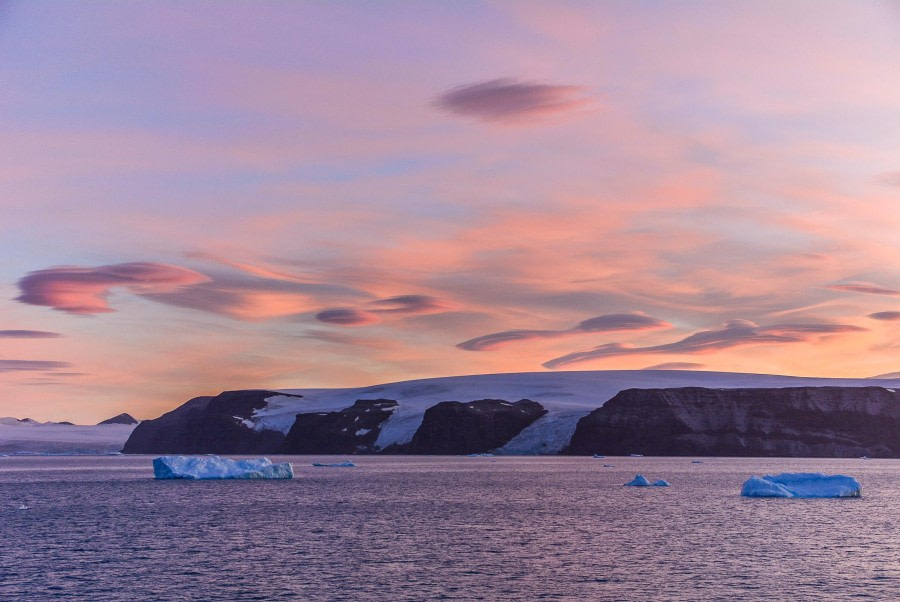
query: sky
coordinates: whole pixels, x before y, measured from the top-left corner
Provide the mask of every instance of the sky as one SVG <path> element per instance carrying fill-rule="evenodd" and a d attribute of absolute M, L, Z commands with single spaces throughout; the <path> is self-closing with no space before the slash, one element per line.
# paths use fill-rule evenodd
<path fill-rule="evenodd" d="M 875 1 L 483 2 L 0 2 L 0 415 L 92 423 L 124 411 L 152 418 L 192 397 L 237 388 L 350 387 L 417 378 L 494 372 L 668 368 L 863 378 L 900 371 L 900 3 Z"/>

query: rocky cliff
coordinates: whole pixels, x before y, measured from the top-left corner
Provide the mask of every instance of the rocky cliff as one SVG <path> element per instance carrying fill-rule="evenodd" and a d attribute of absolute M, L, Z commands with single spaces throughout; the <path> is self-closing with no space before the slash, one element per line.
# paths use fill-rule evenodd
<path fill-rule="evenodd" d="M 422 423 L 407 446 L 386 450 L 414 454 L 452 455 L 490 452 L 502 446 L 547 412 L 539 403 L 524 399 L 513 403 L 497 399 L 484 399 L 465 403 L 454 401 L 441 402 L 426 410 Z"/>
<path fill-rule="evenodd" d="M 357 400 L 352 407 L 332 412 L 302 413 L 298 414 L 279 451 L 286 454 L 340 454 L 373 453 L 378 450 L 375 445 L 382 423 L 390 417 L 398 405 L 396 401 L 383 399 L 374 400 Z"/>
<path fill-rule="evenodd" d="M 282 394 L 265 390 L 226 391 L 216 396 L 197 397 L 156 419 L 143 421 L 137 425 L 123 448 L 123 453 L 153 454 L 157 453 L 204 454 L 243 454 L 274 453 L 279 449 L 286 437 L 283 433 L 273 430 L 254 430 L 245 423 L 252 415 L 254 410 L 265 407 L 267 398 Z"/>
<path fill-rule="evenodd" d="M 658 389 L 629 389 L 620 392 L 605 404 L 580 420 L 569 445 L 563 452 L 568 454 L 649 455 L 692 455 L 818 457 L 900 457 L 900 396 L 892 390 L 879 387 L 807 387 L 714 389 L 695 387 Z"/>

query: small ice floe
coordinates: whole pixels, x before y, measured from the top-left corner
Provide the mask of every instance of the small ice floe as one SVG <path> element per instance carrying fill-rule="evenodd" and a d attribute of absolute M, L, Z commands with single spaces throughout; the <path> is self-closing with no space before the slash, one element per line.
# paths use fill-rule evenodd
<path fill-rule="evenodd" d="M 250 459 L 237 461 L 212 455 L 204 456 L 164 456 L 153 459 L 154 474 L 156 479 L 190 479 L 194 480 L 209 479 L 290 479 L 294 476 L 291 464 L 286 462 L 274 464 L 267 458 Z"/>
<path fill-rule="evenodd" d="M 341 462 L 333 463 L 328 463 L 314 462 L 311 466 L 318 467 L 354 467 L 356 466 L 353 462 L 349 461 L 345 461 Z"/>
<path fill-rule="evenodd" d="M 594 454 L 593 457 L 595 459 L 600 459 L 605 458 L 605 455 L 598 454 Z"/>
<path fill-rule="evenodd" d="M 651 486 L 650 481 L 644 476 L 638 473 L 633 480 L 625 484 L 625 486 L 634 487 L 646 487 Z"/>
<path fill-rule="evenodd" d="M 701 464 L 704 462 L 700 460 L 692 460 L 691 463 L 694 464 Z"/>
<path fill-rule="evenodd" d="M 644 457 L 643 454 L 639 454 L 633 453 L 634 454 L 629 454 L 629 457 L 635 458 L 640 457 Z"/>
<path fill-rule="evenodd" d="M 24 503 L 20 503 L 17 508 L 19 510 L 25 510 L 29 509 L 29 506 Z"/>
<path fill-rule="evenodd" d="M 606 468 L 611 468 L 616 466 L 612 464 L 611 464 L 603 464 L 603 467 Z"/>
<path fill-rule="evenodd" d="M 820 473 L 783 473 L 778 475 L 766 475 L 762 477 L 752 476 L 744 482 L 741 492 L 741 496 L 750 497 L 809 498 L 849 497 L 861 497 L 861 488 L 859 482 L 854 478 L 843 475 L 827 475 Z"/>
<path fill-rule="evenodd" d="M 492 453 L 474 453 L 470 454 L 467 454 L 467 457 L 492 457 L 495 455 Z"/>
<path fill-rule="evenodd" d="M 658 479 L 652 483 L 652 486 L 659 487 L 669 487 L 670 483 L 663 479 Z"/>

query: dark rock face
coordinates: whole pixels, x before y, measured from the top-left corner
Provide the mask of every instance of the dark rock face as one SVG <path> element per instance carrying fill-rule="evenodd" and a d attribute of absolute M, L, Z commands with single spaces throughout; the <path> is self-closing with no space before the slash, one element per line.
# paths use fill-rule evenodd
<path fill-rule="evenodd" d="M 98 423 L 98 425 L 111 424 L 124 424 L 128 425 L 132 424 L 136 424 L 140 422 L 127 413 L 123 413 L 108 419 L 102 421 Z"/>
<path fill-rule="evenodd" d="M 298 414 L 282 445 L 279 453 L 292 454 L 341 454 L 372 453 L 378 450 L 374 447 L 383 422 L 391 416 L 398 405 L 395 400 L 377 399 L 375 400 L 357 400 L 354 405 L 336 412 L 306 413 Z"/>
<path fill-rule="evenodd" d="M 880 387 L 798 387 L 771 389 L 712 389 L 689 387 L 665 389 L 630 389 L 623 391 L 579 421 L 569 446 L 563 453 L 575 455 L 590 454 L 627 455 L 633 453 L 649 455 L 701 455 L 787 457 L 900 457 L 900 394 Z"/>
<path fill-rule="evenodd" d="M 485 399 L 464 403 L 453 401 L 441 402 L 426 410 L 422 423 L 414 435 L 410 443 L 398 449 L 385 450 L 401 453 L 443 455 L 452 455 L 489 452 L 502 446 L 547 412 L 539 403 L 529 400 L 521 400 L 514 403 L 495 399 Z"/>
<path fill-rule="evenodd" d="M 265 407 L 267 397 L 286 394 L 265 390 L 226 391 L 214 397 L 205 396 L 192 399 L 176 409 L 156 419 L 142 421 L 134 430 L 123 448 L 123 453 L 144 454 L 167 453 L 190 454 L 242 454 L 275 453 L 281 446 L 285 436 L 280 432 L 271 430 L 256 431 L 246 426 L 242 420 L 250 417 L 255 409 Z"/>

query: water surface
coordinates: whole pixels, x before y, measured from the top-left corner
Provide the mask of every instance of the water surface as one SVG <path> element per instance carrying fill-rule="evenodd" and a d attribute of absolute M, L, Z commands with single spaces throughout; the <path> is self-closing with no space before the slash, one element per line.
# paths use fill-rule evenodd
<path fill-rule="evenodd" d="M 311 462 L 347 459 L 327 456 L 278 457 L 293 462 L 297 478 L 290 481 L 154 481 L 150 457 L 0 458 L 0 599 L 5 600 L 504 600 L 508 599 L 617 600 L 900 599 L 900 460 L 708 459 L 693 465 L 690 458 L 430 457 L 354 457 L 357 468 L 313 468 Z M 738 490 L 748 475 L 785 471 L 816 471 L 854 475 L 864 487 L 861 499 L 794 500 L 741 498 Z M 623 488 L 637 472 L 672 482 L 669 488 Z"/>

